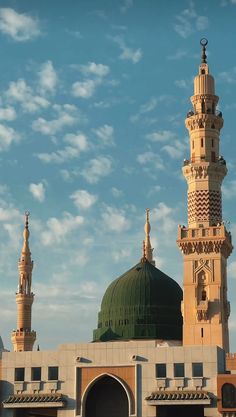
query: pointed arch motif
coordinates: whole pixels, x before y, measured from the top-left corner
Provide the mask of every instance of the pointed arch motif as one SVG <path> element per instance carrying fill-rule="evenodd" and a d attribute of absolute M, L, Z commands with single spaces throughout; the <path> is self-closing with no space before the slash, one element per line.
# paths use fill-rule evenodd
<path fill-rule="evenodd" d="M 87 386 L 82 396 L 81 401 L 81 417 L 87 417 L 86 414 L 86 402 L 89 394 L 91 390 L 96 384 L 98 382 L 104 378 L 108 377 L 115 380 L 116 382 L 120 384 L 124 391 L 126 395 L 128 404 L 128 417 L 130 417 L 135 414 L 133 414 L 134 407 L 133 400 L 130 390 L 126 383 L 119 377 L 113 374 L 108 373 L 104 372 L 106 373 L 102 373 L 94 378 Z"/>

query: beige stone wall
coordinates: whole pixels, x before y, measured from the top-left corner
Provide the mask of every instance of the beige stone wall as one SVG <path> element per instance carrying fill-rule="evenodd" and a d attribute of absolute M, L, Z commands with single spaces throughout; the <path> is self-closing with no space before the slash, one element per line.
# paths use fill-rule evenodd
<path fill-rule="evenodd" d="M 217 391 L 216 374 L 224 371 L 224 354 L 222 350 L 216 347 L 205 346 L 169 346 L 167 342 L 145 341 L 113 342 L 60 345 L 58 351 L 8 352 L 3 353 L 2 367 L 3 395 L 6 399 L 18 387 L 14 380 L 14 373 L 15 367 L 25 367 L 25 380 L 23 393 L 32 393 L 33 385 L 31 381 L 31 366 L 42 366 L 41 393 L 47 393 L 54 389 L 68 397 L 67 408 L 58 410 L 58 417 L 76 417 L 76 406 L 80 397 L 93 378 L 105 373 L 114 374 L 122 380 L 126 381 L 134 395 L 135 411 L 134 415 L 138 417 L 156 417 L 156 407 L 148 405 L 144 398 L 161 388 L 172 391 L 177 389 L 177 381 L 173 373 L 173 363 L 185 363 L 185 371 L 184 390 L 196 390 L 196 380 L 192 375 L 192 362 L 203 362 L 204 378 L 197 382 L 203 385 L 202 389 L 216 395 Z M 156 378 L 156 363 L 167 363 L 167 371 L 166 387 L 162 388 L 160 386 L 163 382 Z M 59 384 L 48 381 L 48 366 L 59 366 Z M 82 392 L 78 392 L 78 386 L 76 382 L 77 368 L 82 369 Z M 3 410 L 3 417 L 10 417 L 14 415 L 11 411 Z M 217 416 L 216 404 L 211 409 L 211 416 Z M 77 357 L 82 358 L 79 363 Z"/>

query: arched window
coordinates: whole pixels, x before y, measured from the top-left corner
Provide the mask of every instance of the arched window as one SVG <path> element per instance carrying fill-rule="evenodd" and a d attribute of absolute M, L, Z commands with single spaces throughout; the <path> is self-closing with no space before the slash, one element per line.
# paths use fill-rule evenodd
<path fill-rule="evenodd" d="M 222 407 L 225 408 L 235 408 L 236 406 L 236 390 L 234 385 L 229 383 L 225 383 L 222 387 L 221 391 L 222 395 Z"/>
<path fill-rule="evenodd" d="M 207 297 L 207 295 L 206 290 L 203 289 L 202 291 L 202 295 L 201 299 L 202 301 L 206 301 Z"/>
<path fill-rule="evenodd" d="M 105 375 L 94 384 L 89 391 L 86 399 L 85 410 L 85 417 L 128 417 L 129 413 L 128 398 L 126 393 L 122 385 L 115 379 L 107 375 Z"/>

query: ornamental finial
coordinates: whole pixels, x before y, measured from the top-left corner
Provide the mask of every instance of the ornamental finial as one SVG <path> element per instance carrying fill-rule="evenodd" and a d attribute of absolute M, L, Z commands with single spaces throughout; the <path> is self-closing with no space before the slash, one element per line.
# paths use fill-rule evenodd
<path fill-rule="evenodd" d="M 200 43 L 202 47 L 201 63 L 207 63 L 206 49 L 207 43 L 208 45 L 208 40 L 206 38 L 202 38 L 200 41 Z"/>
<path fill-rule="evenodd" d="M 25 211 L 25 228 L 29 229 L 28 228 L 28 227 L 30 212 L 29 211 Z"/>
<path fill-rule="evenodd" d="M 150 240 L 150 234 L 151 228 L 149 220 L 149 216 L 150 210 L 148 207 L 146 210 L 146 222 L 144 227 L 145 235 L 145 239 L 143 242 L 143 259 L 145 259 L 147 260 L 154 265 L 155 265 L 155 261 L 153 259 L 153 251 Z"/>

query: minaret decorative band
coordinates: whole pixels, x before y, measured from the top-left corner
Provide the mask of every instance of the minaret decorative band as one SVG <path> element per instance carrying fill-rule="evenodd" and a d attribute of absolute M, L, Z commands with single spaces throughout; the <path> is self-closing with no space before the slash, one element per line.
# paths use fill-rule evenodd
<path fill-rule="evenodd" d="M 23 245 L 20 258 L 18 264 L 19 275 L 18 290 L 16 294 L 17 314 L 17 329 L 12 332 L 11 340 L 12 340 L 14 351 L 29 351 L 33 350 L 33 346 L 36 339 L 36 332 L 31 330 L 31 324 L 32 306 L 34 298 L 34 295 L 31 289 L 32 282 L 32 278 L 33 262 L 31 259 L 31 253 L 29 247 L 29 235 L 30 235 L 28 226 L 29 220 L 29 212 L 25 212 L 25 225 L 23 233 Z"/>

